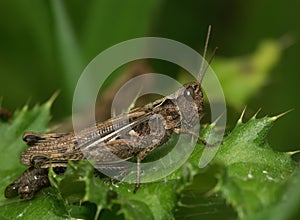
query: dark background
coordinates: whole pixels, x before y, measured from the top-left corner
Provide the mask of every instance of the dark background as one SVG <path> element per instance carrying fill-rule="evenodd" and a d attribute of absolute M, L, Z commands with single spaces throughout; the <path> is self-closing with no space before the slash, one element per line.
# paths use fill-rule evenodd
<path fill-rule="evenodd" d="M 72 91 L 83 68 L 98 54 L 105 49 L 115 44 L 132 38 L 150 36 L 164 37 L 173 39 L 186 44 L 198 51 L 202 51 L 203 44 L 208 25 L 212 24 L 213 30 L 210 45 L 220 47 L 217 56 L 222 57 L 237 57 L 252 53 L 261 41 L 269 38 L 277 39 L 287 34 L 293 35 L 295 43 L 284 51 L 279 63 L 273 68 L 268 81 L 264 87 L 255 93 L 247 104 L 248 111 L 246 117 L 250 117 L 252 113 L 261 108 L 259 116 L 274 115 L 293 109 L 294 110 L 279 120 L 272 129 L 269 136 L 269 140 L 272 146 L 279 149 L 292 150 L 299 149 L 298 138 L 300 115 L 299 89 L 298 85 L 300 80 L 299 67 L 299 37 L 300 33 L 299 16 L 300 2 L 295 0 L 282 1 L 266 0 L 238 1 L 239 0 L 187 1 L 158 0 L 148 1 L 95 1 L 91 0 L 81 1 L 77 0 L 55 1 L 31 0 L 33 1 L 0 1 L 0 95 L 3 107 L 13 110 L 20 108 L 27 103 L 31 105 L 45 102 L 55 91 L 59 90 L 60 94 L 53 107 L 53 120 L 58 122 L 71 114 Z M 230 109 L 228 125 L 233 126 L 242 110 Z"/>

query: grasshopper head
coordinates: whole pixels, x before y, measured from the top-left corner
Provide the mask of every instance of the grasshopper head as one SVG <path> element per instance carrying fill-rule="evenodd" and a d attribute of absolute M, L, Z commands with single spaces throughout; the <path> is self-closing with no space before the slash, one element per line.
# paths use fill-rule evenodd
<path fill-rule="evenodd" d="M 200 86 L 199 83 L 193 82 L 192 82 L 185 84 L 181 89 L 177 91 L 176 98 L 176 104 L 179 110 L 181 117 L 181 122 L 184 124 L 182 125 L 188 128 L 193 127 L 197 124 L 199 124 L 199 119 L 201 116 L 203 112 L 203 94 Z"/>

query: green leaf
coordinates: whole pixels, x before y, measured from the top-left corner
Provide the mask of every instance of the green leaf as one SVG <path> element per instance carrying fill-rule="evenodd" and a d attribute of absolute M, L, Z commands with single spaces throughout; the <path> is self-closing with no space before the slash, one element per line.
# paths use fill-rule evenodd
<path fill-rule="evenodd" d="M 296 168 L 296 163 L 291 158 L 289 154 L 285 152 L 275 152 L 268 144 L 266 140 L 266 135 L 269 129 L 278 117 L 266 117 L 259 119 L 253 118 L 246 123 L 242 123 L 241 118 L 235 128 L 229 136 L 225 138 L 223 145 L 212 162 L 224 165 L 224 171 L 219 177 L 219 181 L 215 191 L 222 193 L 224 197 L 236 210 L 241 218 L 246 216 L 251 213 L 262 211 L 266 208 L 270 208 L 283 198 L 286 185 Z"/>
<path fill-rule="evenodd" d="M 278 117 L 265 117 L 258 120 L 254 117 L 246 123 L 242 123 L 240 119 L 234 130 L 224 140 L 222 145 L 211 163 L 218 165 L 219 169 L 200 169 L 198 166 L 200 157 L 203 151 L 203 147 L 199 143 L 187 163 L 175 172 L 168 176 L 165 181 L 143 184 L 136 194 L 132 193 L 134 185 L 123 182 L 110 185 L 104 184 L 92 175 L 93 171 L 92 167 L 87 169 L 88 164 L 84 163 L 73 164 L 69 165 L 66 175 L 57 177 L 60 183 L 57 188 L 60 195 L 70 194 L 69 196 L 62 196 L 68 205 L 70 198 L 77 198 L 72 202 L 90 202 L 96 204 L 97 210 L 96 218 L 98 218 L 98 214 L 111 218 L 113 214 L 106 211 L 109 210 L 114 210 L 114 215 L 119 216 L 121 214 L 127 219 L 145 218 L 145 216 L 156 219 L 168 219 L 174 217 L 174 211 L 179 201 L 180 196 L 183 191 L 190 188 L 193 184 L 194 180 L 201 176 L 206 180 L 209 175 L 208 181 L 201 181 L 202 185 L 195 185 L 193 190 L 202 192 L 202 196 L 209 191 L 219 194 L 232 206 L 241 218 L 264 210 L 272 207 L 282 200 L 287 182 L 291 177 L 296 168 L 296 164 L 291 158 L 289 154 L 284 152 L 276 152 L 271 149 L 266 140 L 267 132 Z M 84 193 L 79 195 L 76 188 L 71 194 L 72 183 L 83 180 L 85 187 L 81 187 Z M 202 132 L 205 137 L 213 127 L 209 126 Z M 109 192 L 115 195 L 114 199 L 108 200 Z M 213 209 L 215 205 L 209 205 L 207 209 Z M 215 174 L 217 178 L 213 177 Z"/>
<path fill-rule="evenodd" d="M 25 219 L 41 216 L 54 219 L 75 217 L 89 219 L 106 219 L 111 218 L 124 219 L 167 219 L 174 218 L 175 209 L 180 213 L 186 203 L 184 199 L 187 192 L 191 190 L 198 196 L 194 201 L 200 203 L 206 200 L 201 212 L 205 213 L 222 208 L 230 216 L 234 216 L 234 212 L 226 204 L 230 204 L 240 218 L 246 218 L 272 216 L 283 206 L 286 196 L 287 186 L 289 195 L 294 192 L 290 189 L 295 186 L 294 182 L 289 188 L 289 183 L 293 178 L 293 174 L 296 169 L 296 163 L 291 159 L 290 154 L 283 152 L 275 152 L 268 144 L 266 138 L 268 131 L 279 116 L 275 117 L 266 117 L 258 119 L 254 117 L 245 123 L 240 119 L 236 126 L 219 147 L 217 153 L 211 162 L 208 168 L 200 169 L 198 165 L 204 149 L 203 144 L 197 144 L 191 156 L 183 166 L 168 176 L 162 181 L 142 184 L 137 193 L 133 194 L 134 184 L 123 182 L 110 183 L 108 178 L 96 176 L 92 165 L 86 161 L 81 161 L 69 164 L 64 174 L 59 175 L 50 169 L 49 176 L 52 187 L 44 190 L 33 199 L 29 201 L 21 201 L 17 199 L 5 199 L 1 194 L 0 207 L 1 218 L 15 218 L 20 215 Z M 4 123 L 0 124 L 2 139 L 0 146 L 5 156 L 1 162 L 5 168 L 1 170 L 1 191 L 26 169 L 19 162 L 18 158 L 22 150 L 26 147 L 20 140 L 24 130 L 46 131 L 46 125 L 51 117 L 49 111 L 52 100 L 43 105 L 35 106 L 31 111 L 26 107 L 14 114 L 11 124 Z M 202 136 L 206 139 L 213 126 L 211 125 L 202 130 Z M 209 191 L 211 196 L 207 197 Z M 298 199 L 297 195 L 294 200 Z"/>
<path fill-rule="evenodd" d="M 294 177 L 288 187 L 286 193 L 285 198 L 276 205 L 257 213 L 252 213 L 245 219 L 254 219 L 256 220 L 261 219 L 265 219 L 267 218 L 275 220 L 297 219 L 299 218 L 300 191 L 299 189 L 300 179 L 300 173 L 298 169 Z"/>
<path fill-rule="evenodd" d="M 50 181 L 59 194 L 59 197 L 67 203 L 65 204 L 72 204 L 78 202 L 90 202 L 97 205 L 95 216 L 96 220 L 98 216 L 103 207 L 106 206 L 106 196 L 109 189 L 97 178 L 93 177 L 94 169 L 89 162 L 85 161 L 80 161 L 76 164 L 69 162 L 68 168 L 64 174 L 65 175 L 57 175 L 51 168 L 49 175 Z"/>
<path fill-rule="evenodd" d="M 37 105 L 29 110 L 28 106 L 23 107 L 22 109 L 14 113 L 10 123 L 0 122 L 0 145 L 1 157 L 0 164 L 1 168 L 0 173 L 0 219 L 12 219 L 19 218 L 26 219 L 39 218 L 42 216 L 46 219 L 61 219 L 68 214 L 67 213 L 64 208 L 64 204 L 57 200 L 55 195 L 52 189 L 48 189 L 42 192 L 40 196 L 30 201 L 22 201 L 18 199 L 8 199 L 4 198 L 4 193 L 5 187 L 11 183 L 22 174 L 22 173 L 26 168 L 20 164 L 19 160 L 21 152 L 26 148 L 26 144 L 22 140 L 22 138 L 24 131 L 46 132 L 48 124 L 50 120 L 50 108 L 55 98 L 55 94 L 49 101 L 42 105 Z"/>
<path fill-rule="evenodd" d="M 27 148 L 25 143 L 22 140 L 23 132 L 27 131 L 46 132 L 48 124 L 51 118 L 50 113 L 50 108 L 56 96 L 55 94 L 48 102 L 41 106 L 35 105 L 30 111 L 27 106 L 23 107 L 22 109 L 14 113 L 11 119 L 11 123 L 0 122 L 0 149 L 2 153 L 3 160 L 0 160 L 0 166 L 2 170 L 8 170 L 17 167 L 22 168 L 19 161 L 19 157 L 22 151 Z"/>
<path fill-rule="evenodd" d="M 88 161 L 81 161 L 75 164 L 69 162 L 69 165 L 64 175 L 58 175 L 51 171 L 49 175 L 52 184 L 56 189 L 61 199 L 65 201 L 66 205 L 70 204 L 86 202 L 94 203 L 98 209 L 94 212 L 96 220 L 103 209 L 111 209 L 113 205 L 118 205 L 119 209 L 115 214 L 120 215 L 124 215 L 126 219 L 135 219 L 140 218 L 145 215 L 150 219 L 161 219 L 165 219 L 169 217 L 172 210 L 168 206 L 174 206 L 174 196 L 172 193 L 172 189 L 174 182 L 171 181 L 162 185 L 153 183 L 139 189 L 138 194 L 133 194 L 134 184 L 120 183 L 110 186 L 106 179 L 106 183 L 102 181 L 97 177 L 94 176 L 94 168 Z M 155 192 L 161 192 L 162 190 L 165 194 L 158 194 Z"/>
<path fill-rule="evenodd" d="M 49 188 L 42 191 L 41 194 L 32 200 L 28 201 L 23 201 L 15 199 L 10 199 L 10 201 L 0 202 L 0 219 L 14 219 L 18 218 L 25 219 L 40 219 L 42 215 L 44 219 L 65 219 L 71 217 L 67 213 L 64 205 L 61 201 L 57 200 L 56 194 L 54 194 L 52 189 Z"/>

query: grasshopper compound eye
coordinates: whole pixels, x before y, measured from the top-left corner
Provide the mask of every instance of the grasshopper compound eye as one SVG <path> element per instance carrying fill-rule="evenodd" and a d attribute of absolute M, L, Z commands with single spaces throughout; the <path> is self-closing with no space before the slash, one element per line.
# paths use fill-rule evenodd
<path fill-rule="evenodd" d="M 187 100 L 189 100 L 193 101 L 194 97 L 193 99 L 194 95 L 194 91 L 193 88 L 190 87 L 186 89 L 185 88 L 184 95 Z"/>

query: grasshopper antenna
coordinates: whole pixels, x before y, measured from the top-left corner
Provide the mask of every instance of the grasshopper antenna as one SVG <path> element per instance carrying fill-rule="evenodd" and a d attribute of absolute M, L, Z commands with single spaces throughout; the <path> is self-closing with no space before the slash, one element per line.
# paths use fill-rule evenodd
<path fill-rule="evenodd" d="M 215 56 L 216 53 L 219 48 L 218 47 L 214 47 L 216 48 L 214 49 L 212 54 L 209 60 L 209 61 L 206 66 L 203 72 L 203 76 L 204 76 L 208 69 L 212 61 Z M 201 84 L 203 77 L 202 77 L 199 82 Z"/>
<path fill-rule="evenodd" d="M 206 54 L 208 46 L 208 44 L 210 36 L 211 29 L 211 25 L 209 25 L 207 34 L 205 43 L 204 50 L 201 63 L 200 66 L 199 74 L 198 76 L 198 80 L 199 84 L 201 84 L 204 74 L 201 74 L 204 72 L 202 72 L 204 64 Z"/>

